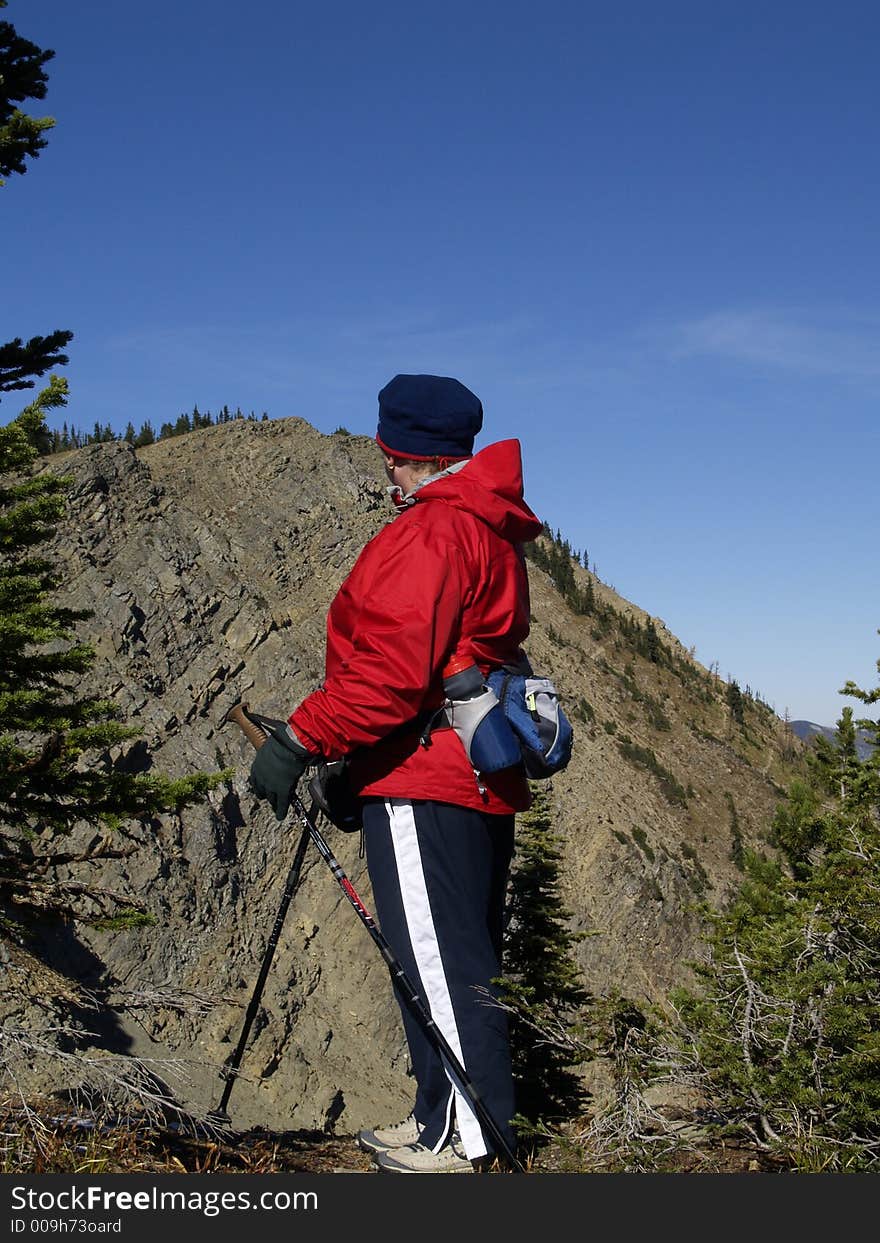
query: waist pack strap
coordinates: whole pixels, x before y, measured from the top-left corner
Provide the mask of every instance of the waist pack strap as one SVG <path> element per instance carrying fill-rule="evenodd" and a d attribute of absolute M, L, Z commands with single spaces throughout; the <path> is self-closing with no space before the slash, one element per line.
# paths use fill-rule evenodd
<path fill-rule="evenodd" d="M 419 737 L 419 745 L 426 748 L 430 745 L 431 735 L 435 732 L 452 728 L 449 724 L 444 705 L 421 713 L 416 717 L 413 725 L 405 727 L 408 729 L 413 728 L 417 729 Z"/>

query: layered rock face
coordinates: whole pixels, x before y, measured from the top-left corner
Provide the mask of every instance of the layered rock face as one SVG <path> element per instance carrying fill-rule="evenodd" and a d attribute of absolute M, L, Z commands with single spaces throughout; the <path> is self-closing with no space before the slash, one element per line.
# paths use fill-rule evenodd
<path fill-rule="evenodd" d="M 83 928 L 45 936 L 44 956 L 85 985 L 112 986 L 122 1006 L 104 1025 L 105 1046 L 177 1062 L 185 1078 L 175 1088 L 181 1101 L 208 1110 L 221 1095 L 220 1067 L 233 1050 L 300 833 L 292 818 L 282 825 L 246 789 L 251 749 L 234 725 L 219 726 L 225 710 L 239 699 L 269 716 L 284 717 L 322 679 L 325 610 L 365 541 L 391 518 L 376 447 L 365 438 L 322 434 L 298 418 L 269 423 L 232 422 L 135 450 L 123 443 L 89 446 L 45 465 L 73 476 L 68 515 L 54 547 L 62 565 L 65 603 L 94 612 L 80 628 L 99 656 L 91 680 L 142 734 L 111 757 L 119 765 L 173 775 L 231 767 L 236 774 L 201 806 L 124 830 L 131 854 L 100 865 L 103 882 L 139 897 L 158 920 L 151 930 L 109 933 Z M 763 842 L 787 770 L 784 727 L 767 709 L 749 703 L 745 727 L 732 724 L 722 686 L 653 619 L 670 659 L 660 664 L 638 653 L 628 635 L 649 616 L 594 579 L 595 598 L 609 610 L 604 625 L 570 611 L 548 575 L 530 563 L 533 627 L 528 649 L 535 667 L 555 678 L 575 724 L 573 764 L 552 782 L 552 800 L 563 851 L 563 891 L 575 927 L 591 933 L 578 948 L 587 987 L 655 1000 L 688 975 L 688 960 L 703 954 L 696 904 L 702 896 L 720 903 L 738 879 L 742 846 Z M 311 848 L 280 941 L 229 1111 L 238 1126 L 351 1130 L 405 1115 L 412 1100 L 402 1030 L 384 964 L 325 865 Z M 368 907 L 372 896 L 357 836 L 328 831 L 332 847 Z"/>

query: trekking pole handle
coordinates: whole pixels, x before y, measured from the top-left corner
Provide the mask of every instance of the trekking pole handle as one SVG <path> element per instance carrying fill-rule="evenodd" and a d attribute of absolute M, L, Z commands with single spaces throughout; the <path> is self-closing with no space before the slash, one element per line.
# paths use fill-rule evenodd
<path fill-rule="evenodd" d="M 255 749 L 260 749 L 268 739 L 269 735 L 248 713 L 246 704 L 240 702 L 227 711 L 220 725 L 232 721 L 238 725 Z"/>

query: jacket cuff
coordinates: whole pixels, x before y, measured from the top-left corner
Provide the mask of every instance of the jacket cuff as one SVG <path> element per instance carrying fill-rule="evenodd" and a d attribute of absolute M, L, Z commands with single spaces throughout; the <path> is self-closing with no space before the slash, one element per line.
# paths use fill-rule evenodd
<path fill-rule="evenodd" d="M 314 763 L 321 757 L 309 751 L 300 740 L 289 724 L 282 731 L 280 730 L 275 734 L 275 738 L 300 758 L 307 763 Z"/>

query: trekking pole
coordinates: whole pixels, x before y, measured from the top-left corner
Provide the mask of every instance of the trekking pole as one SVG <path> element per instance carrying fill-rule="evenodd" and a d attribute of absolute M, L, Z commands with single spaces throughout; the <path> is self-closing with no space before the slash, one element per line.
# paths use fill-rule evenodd
<path fill-rule="evenodd" d="M 253 1023 L 256 1017 L 262 995 L 289 905 L 297 886 L 310 834 L 308 828 L 304 828 L 299 841 L 293 862 L 289 871 L 273 928 L 265 950 L 260 970 L 244 1020 L 236 1049 L 232 1057 L 220 1073 L 226 1080 L 221 1099 L 216 1109 L 209 1114 L 210 1120 L 221 1125 L 230 1123 L 227 1108 L 231 1092 L 235 1083 Z"/>
<path fill-rule="evenodd" d="M 304 835 L 310 837 L 377 947 L 390 972 L 392 981 L 438 1054 L 445 1063 L 452 1080 L 467 1100 L 487 1133 L 515 1171 L 521 1174 L 525 1171 L 497 1123 L 407 975 L 315 823 L 313 815 L 293 790 L 291 805 L 304 830 Z M 269 738 L 270 728 L 278 723 L 249 712 L 245 704 L 239 703 L 227 712 L 223 720 L 237 723 L 257 750 Z"/>

